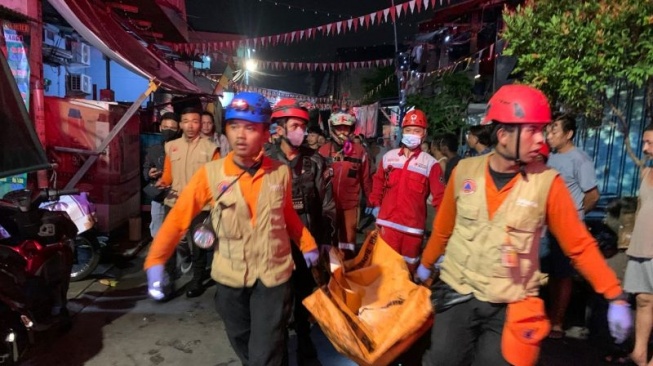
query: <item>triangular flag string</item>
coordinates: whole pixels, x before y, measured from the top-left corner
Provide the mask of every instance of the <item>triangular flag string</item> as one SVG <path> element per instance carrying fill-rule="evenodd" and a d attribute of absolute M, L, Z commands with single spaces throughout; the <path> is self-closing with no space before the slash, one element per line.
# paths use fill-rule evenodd
<path fill-rule="evenodd" d="M 408 16 L 408 8 L 413 15 L 414 9 L 417 4 L 417 12 L 420 13 L 422 1 L 425 10 L 428 8 L 429 0 L 411 0 L 406 2 L 368 13 L 348 20 L 329 23 L 318 26 L 305 29 L 295 30 L 287 33 L 222 42 L 217 43 L 201 42 L 174 44 L 173 47 L 176 50 L 183 49 L 189 54 L 206 53 L 208 44 L 211 44 L 212 50 L 229 48 L 233 50 L 239 47 L 244 46 L 248 47 L 259 44 L 263 47 L 267 47 L 298 42 L 305 40 L 314 39 L 317 31 L 321 32 L 323 36 L 330 36 L 343 35 L 352 30 L 353 24 L 353 31 L 357 32 L 360 26 L 365 26 L 365 30 L 369 29 L 369 25 L 379 25 L 384 22 L 388 23 L 388 13 L 393 23 L 401 16 Z M 430 0 L 431 8 L 434 8 L 436 0 Z M 267 42 L 264 40 L 267 36 Z"/>

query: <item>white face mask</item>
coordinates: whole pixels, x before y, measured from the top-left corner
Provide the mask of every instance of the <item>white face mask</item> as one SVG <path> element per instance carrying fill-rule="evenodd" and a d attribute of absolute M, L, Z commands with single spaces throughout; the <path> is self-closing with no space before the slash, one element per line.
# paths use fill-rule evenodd
<path fill-rule="evenodd" d="M 300 147 L 304 139 L 304 132 L 305 131 L 300 128 L 296 128 L 295 130 L 291 131 L 286 131 L 286 137 L 288 141 L 293 147 Z"/>
<path fill-rule="evenodd" d="M 404 146 L 411 150 L 417 148 L 421 143 L 421 137 L 417 135 L 413 134 L 404 134 L 402 135 L 402 139 L 401 141 Z"/>

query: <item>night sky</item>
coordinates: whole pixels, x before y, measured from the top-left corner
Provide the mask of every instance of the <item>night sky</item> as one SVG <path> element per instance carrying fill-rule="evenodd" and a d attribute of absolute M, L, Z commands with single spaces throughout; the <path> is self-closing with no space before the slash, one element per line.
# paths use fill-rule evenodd
<path fill-rule="evenodd" d="M 388 8 L 392 3 L 388 0 L 284 0 L 280 1 L 266 0 L 186 0 L 188 22 L 193 30 L 214 32 L 243 34 L 249 37 L 271 35 L 314 27 L 328 23 L 360 16 L 378 10 Z M 297 62 L 318 62 L 361 61 L 380 58 L 393 58 L 394 33 L 392 24 L 386 22 L 379 25 L 374 24 L 367 31 L 364 26 L 358 28 L 358 32 L 349 32 L 344 35 L 316 36 L 315 40 L 295 42 L 288 46 L 284 45 L 260 47 L 256 50 L 256 57 L 263 60 Z M 259 77 L 251 82 L 258 86 L 301 93 L 309 93 L 306 89 L 307 72 L 265 70 L 266 77 Z M 406 41 L 416 34 L 418 22 L 430 19 L 434 11 L 430 8 L 426 11 L 405 15 L 398 18 L 397 28 L 399 44 Z M 397 0 L 395 5 L 406 1 Z M 379 53 L 378 47 L 386 50 Z"/>

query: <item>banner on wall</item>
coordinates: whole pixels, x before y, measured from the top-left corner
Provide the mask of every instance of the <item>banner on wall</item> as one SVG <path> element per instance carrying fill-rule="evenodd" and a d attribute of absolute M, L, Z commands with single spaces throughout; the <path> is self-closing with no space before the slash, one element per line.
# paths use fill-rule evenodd
<path fill-rule="evenodd" d="M 29 25 L 25 23 L 15 23 L 4 21 L 0 21 L 2 24 L 4 44 L 2 49 L 23 101 L 29 110 L 30 82 L 29 50 L 30 38 L 29 33 L 30 29 Z M 25 189 L 27 181 L 27 174 L 20 174 L 18 175 L 0 179 L 0 197 L 6 193 L 14 190 Z"/>
<path fill-rule="evenodd" d="M 30 81 L 29 50 L 27 45 L 29 45 L 29 25 L 22 23 L 14 23 L 2 21 L 3 35 L 5 44 L 2 51 L 7 59 L 10 69 L 15 80 L 22 98 L 29 109 Z"/>

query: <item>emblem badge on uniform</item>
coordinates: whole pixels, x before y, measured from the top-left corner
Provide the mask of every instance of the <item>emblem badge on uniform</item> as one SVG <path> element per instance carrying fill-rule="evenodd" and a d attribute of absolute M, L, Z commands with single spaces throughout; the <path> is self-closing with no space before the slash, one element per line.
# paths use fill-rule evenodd
<path fill-rule="evenodd" d="M 475 192 L 476 192 L 477 186 L 475 181 L 471 179 L 466 179 L 463 181 L 462 188 L 462 193 L 465 194 L 471 194 Z"/>
<path fill-rule="evenodd" d="M 231 182 L 226 180 L 221 182 L 220 182 L 217 187 L 217 190 L 219 194 L 226 194 L 230 192 L 232 190 L 231 183 Z"/>

